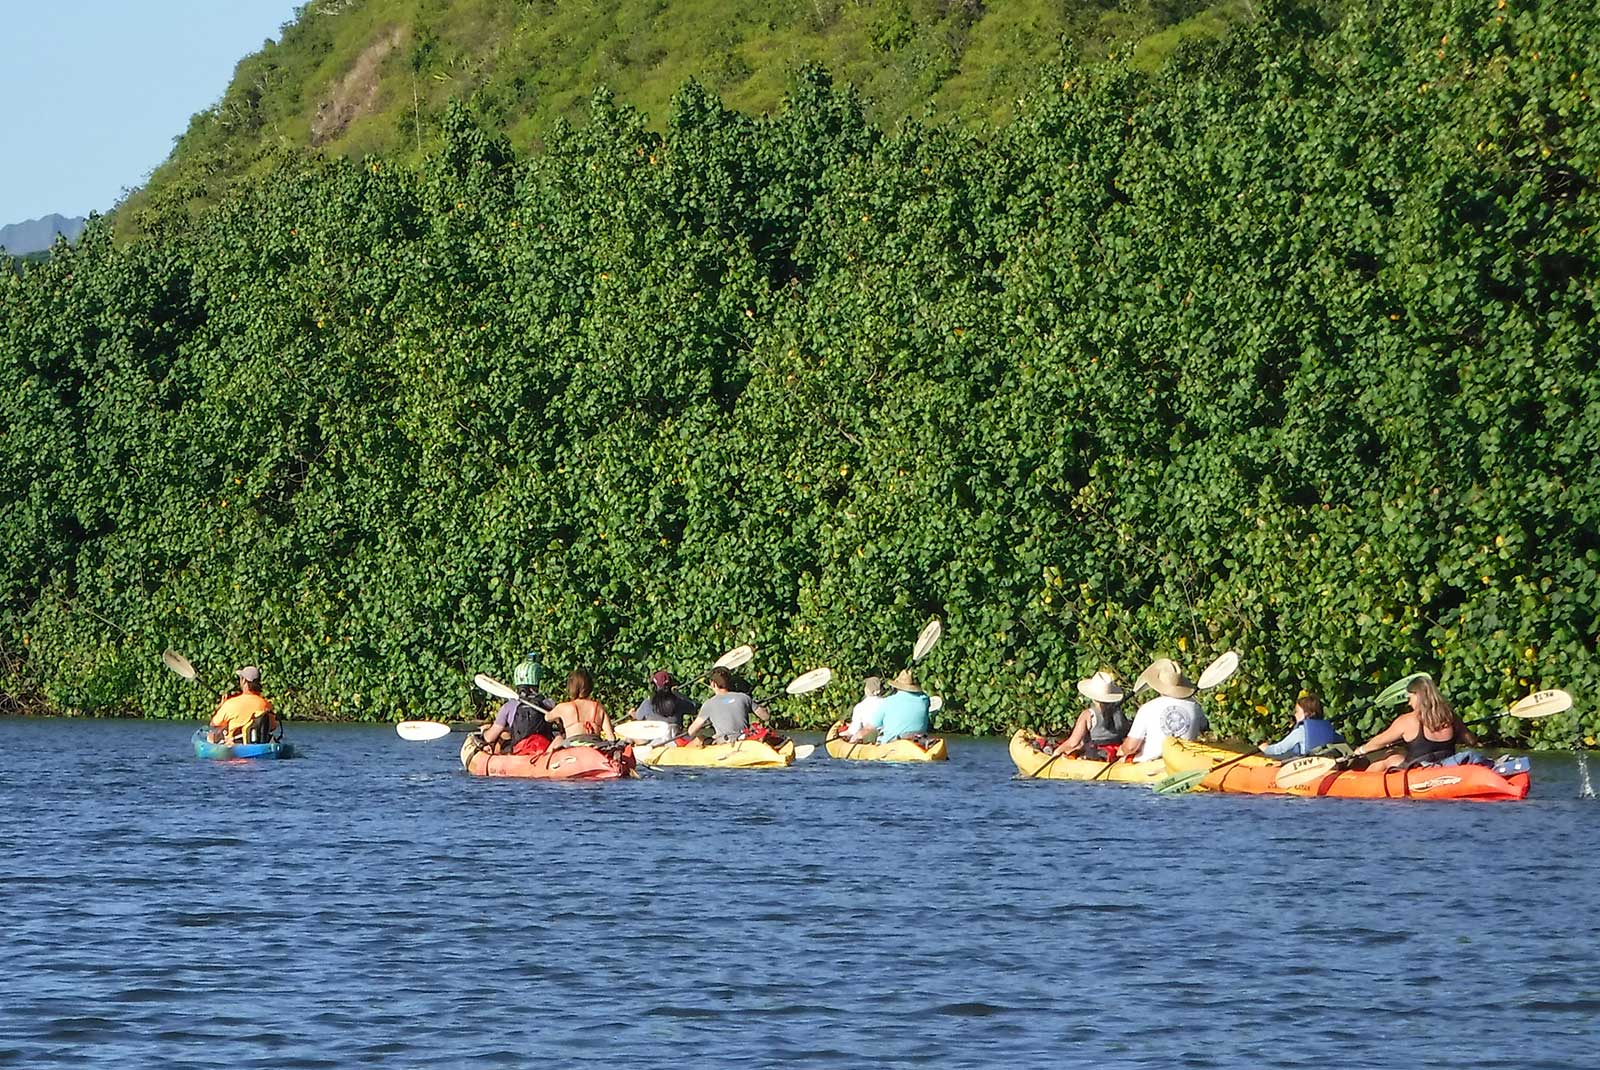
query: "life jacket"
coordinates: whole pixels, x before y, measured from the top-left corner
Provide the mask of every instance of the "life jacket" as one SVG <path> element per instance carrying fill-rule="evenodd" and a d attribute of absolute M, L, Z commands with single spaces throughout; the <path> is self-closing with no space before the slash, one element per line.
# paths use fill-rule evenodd
<path fill-rule="evenodd" d="M 541 736 L 548 742 L 556 734 L 546 718 L 544 709 L 536 705 L 537 699 L 518 699 L 516 709 L 509 723 L 509 733 L 510 747 L 515 753 L 518 746 L 531 736 Z"/>
<path fill-rule="evenodd" d="M 1091 706 L 1091 717 L 1086 746 L 1102 747 L 1123 742 L 1131 728 L 1131 720 L 1122 712 L 1122 705 L 1119 701 L 1108 709 Z"/>

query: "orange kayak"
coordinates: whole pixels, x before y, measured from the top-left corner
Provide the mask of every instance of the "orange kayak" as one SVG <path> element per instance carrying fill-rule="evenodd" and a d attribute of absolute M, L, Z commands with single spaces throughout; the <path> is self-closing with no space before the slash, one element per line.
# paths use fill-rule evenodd
<path fill-rule="evenodd" d="M 615 749 L 578 745 L 555 748 L 536 756 L 489 753 L 477 733 L 468 736 L 461 749 L 460 756 L 464 769 L 471 774 L 479 776 L 563 780 L 606 780 L 635 776 L 635 762 L 631 743 Z"/>
<path fill-rule="evenodd" d="M 1486 766 L 1468 764 L 1384 770 L 1338 770 L 1308 784 L 1284 790 L 1275 784 L 1280 764 L 1263 756 L 1253 756 L 1212 772 L 1201 781 L 1200 788 L 1224 793 L 1283 794 L 1311 797 L 1324 796 L 1350 798 L 1485 801 L 1514 801 L 1526 798 L 1531 784 L 1530 773 L 1522 772 L 1505 777 Z M 1168 740 L 1163 747 L 1163 760 L 1170 773 L 1191 772 L 1237 756 L 1235 752 L 1188 741 Z"/>

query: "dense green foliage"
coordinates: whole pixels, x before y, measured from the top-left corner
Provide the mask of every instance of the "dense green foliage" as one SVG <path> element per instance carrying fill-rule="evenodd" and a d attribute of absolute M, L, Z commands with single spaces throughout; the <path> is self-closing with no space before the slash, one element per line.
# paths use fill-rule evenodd
<path fill-rule="evenodd" d="M 544 154 L 521 161 L 459 109 L 447 119 L 445 149 L 418 172 L 386 162 L 287 164 L 192 224 L 178 216 L 125 248 L 96 225 L 78 247 L 0 287 L 0 639 L 5 691 L 84 711 L 198 712 L 155 658 L 169 644 L 212 672 L 256 660 L 292 715 L 432 715 L 463 707 L 470 670 L 505 671 L 530 643 L 553 665 L 594 664 L 610 701 L 662 663 L 690 671 L 739 641 L 755 641 L 763 680 L 830 663 L 846 681 L 793 712 L 815 722 L 853 699 L 855 673 L 894 668 L 929 615 L 945 617 L 948 634 L 924 665 L 950 730 L 1061 723 L 1078 707 L 1073 680 L 1104 664 L 1130 675 L 1159 653 L 1198 667 L 1233 646 L 1245 666 L 1216 702 L 1223 729 L 1264 735 L 1307 685 L 1355 732 L 1377 723 L 1362 700 L 1409 668 L 1431 669 L 1468 716 L 1487 714 L 1536 687 L 1566 685 L 1586 712 L 1600 682 L 1600 370 L 1595 341 L 1598 14 L 1582 5 L 1391 0 L 1326 34 L 1289 9 L 1216 47 L 1184 48 L 1154 77 L 1120 64 L 1069 72 L 987 139 L 952 127 L 875 130 L 851 95 L 809 71 L 774 117 L 750 119 L 692 84 L 678 95 L 664 135 L 601 95 L 584 129 L 557 131 Z M 1500 729 L 1545 744 L 1571 743 L 1569 717 Z"/>
<path fill-rule="evenodd" d="M 313 146 L 355 158 L 371 152 L 414 163 L 438 146 L 447 102 L 467 100 L 482 126 L 506 134 L 519 149 L 540 144 L 558 118 L 581 122 L 598 85 L 660 119 L 675 91 L 693 77 L 734 108 L 758 114 L 779 104 L 788 77 L 803 64 L 819 63 L 862 90 L 869 117 L 886 125 L 908 116 L 936 115 L 969 122 L 1006 119 L 1018 98 L 1038 87 L 1041 66 L 1065 48 L 1096 59 L 1120 48 L 1146 69 L 1160 63 L 1180 39 L 1222 35 L 1254 7 L 1246 0 L 726 0 L 311 0 L 279 36 L 240 63 L 224 96 L 194 118 L 168 160 L 120 214 L 119 228 L 128 233 L 153 201 L 214 202 L 240 174 L 267 169 L 281 149 Z"/>

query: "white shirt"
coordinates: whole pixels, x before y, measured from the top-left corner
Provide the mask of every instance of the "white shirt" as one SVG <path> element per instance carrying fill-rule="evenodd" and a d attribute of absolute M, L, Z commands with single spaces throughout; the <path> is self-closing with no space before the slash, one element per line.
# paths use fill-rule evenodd
<path fill-rule="evenodd" d="M 1128 739 L 1138 738 L 1143 741 L 1142 747 L 1134 762 L 1145 762 L 1161 759 L 1164 742 L 1169 738 L 1192 740 L 1197 738 L 1209 725 L 1198 703 L 1192 699 L 1180 699 L 1161 696 L 1147 702 L 1140 707 L 1131 725 Z"/>
<path fill-rule="evenodd" d="M 854 706 L 851 721 L 845 733 L 853 738 L 858 737 L 866 728 L 881 729 L 882 715 L 880 709 L 883 700 L 883 696 L 866 696 Z"/>

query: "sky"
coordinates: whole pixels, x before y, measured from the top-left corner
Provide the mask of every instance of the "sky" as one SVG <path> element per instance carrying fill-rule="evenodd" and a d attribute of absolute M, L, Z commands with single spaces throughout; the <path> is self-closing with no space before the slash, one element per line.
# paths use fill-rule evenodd
<path fill-rule="evenodd" d="M 221 99 L 238 61 L 276 37 L 301 3 L 293 0 L 0 0 L 0 226 L 56 213 L 70 217 L 111 209 L 127 188 L 137 187 L 169 154 L 174 138 L 186 130 L 191 116 Z"/>

